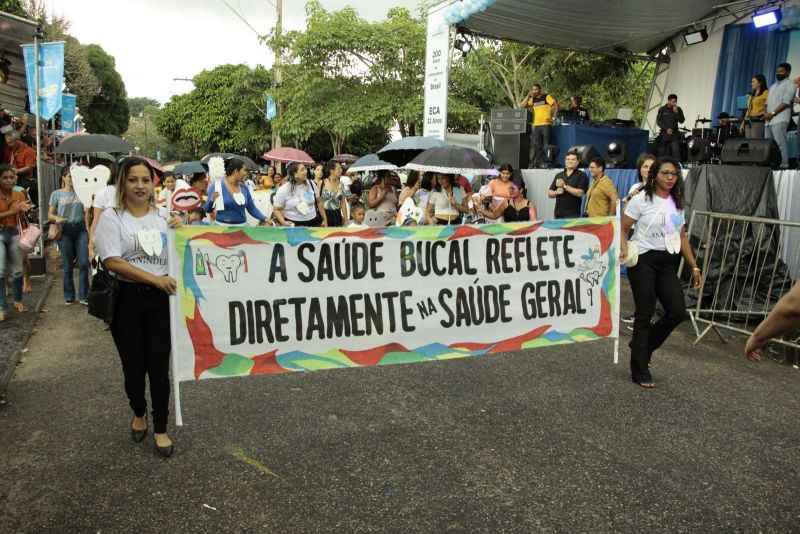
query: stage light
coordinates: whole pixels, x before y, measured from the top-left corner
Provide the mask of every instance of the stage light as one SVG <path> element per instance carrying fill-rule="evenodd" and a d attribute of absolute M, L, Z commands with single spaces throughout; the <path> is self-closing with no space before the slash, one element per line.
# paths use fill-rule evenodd
<path fill-rule="evenodd" d="M 781 13 L 780 9 L 773 9 L 765 12 L 758 13 L 752 16 L 752 20 L 755 28 L 760 28 L 773 25 L 779 23 L 781 19 Z"/>
<path fill-rule="evenodd" d="M 573 145 L 567 150 L 567 154 L 573 152 L 577 153 L 580 167 L 584 168 L 588 167 L 591 160 L 600 157 L 599 152 L 591 145 Z"/>
<path fill-rule="evenodd" d="M 697 44 L 706 41 L 708 37 L 707 31 L 705 27 L 698 30 L 691 31 L 684 34 L 684 41 L 687 46 Z"/>
<path fill-rule="evenodd" d="M 609 168 L 614 168 L 626 160 L 627 152 L 626 146 L 624 143 L 617 141 L 611 141 L 606 148 L 606 154 Z"/>

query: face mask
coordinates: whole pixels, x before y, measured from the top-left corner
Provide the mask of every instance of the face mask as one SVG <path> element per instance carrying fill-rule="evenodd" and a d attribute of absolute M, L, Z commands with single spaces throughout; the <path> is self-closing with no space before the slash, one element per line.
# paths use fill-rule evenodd
<path fill-rule="evenodd" d="M 787 76 L 788 75 L 776 74 L 776 77 L 778 81 L 780 81 L 784 80 Z"/>

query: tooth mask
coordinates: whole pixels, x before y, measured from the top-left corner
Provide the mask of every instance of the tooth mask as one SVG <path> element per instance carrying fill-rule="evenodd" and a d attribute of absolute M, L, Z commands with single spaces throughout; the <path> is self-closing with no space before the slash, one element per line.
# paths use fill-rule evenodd
<path fill-rule="evenodd" d="M 110 176 L 110 169 L 105 166 L 99 165 L 92 168 L 81 166 L 73 166 L 70 170 L 73 183 L 73 187 L 79 200 L 87 207 L 92 205 L 92 196 L 105 186 Z"/>
<path fill-rule="evenodd" d="M 149 256 L 160 256 L 163 249 L 163 244 L 161 234 L 158 230 L 153 229 L 149 230 L 142 229 L 137 232 L 137 237 L 142 250 Z"/>

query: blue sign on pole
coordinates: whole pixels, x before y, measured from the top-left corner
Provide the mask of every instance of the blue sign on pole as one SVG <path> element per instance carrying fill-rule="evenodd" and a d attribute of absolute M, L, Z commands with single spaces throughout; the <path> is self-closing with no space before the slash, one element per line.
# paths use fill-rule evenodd
<path fill-rule="evenodd" d="M 65 93 L 62 95 L 61 118 L 61 129 L 66 132 L 75 132 L 76 97 L 77 96 Z"/>
<path fill-rule="evenodd" d="M 266 106 L 265 117 L 267 120 L 271 120 L 277 116 L 277 108 L 276 103 L 273 98 L 271 94 L 267 94 L 266 102 Z"/>
<path fill-rule="evenodd" d="M 60 110 L 62 103 L 62 94 L 64 74 L 64 42 L 59 42 L 39 44 L 39 94 L 40 104 L 39 115 L 44 120 L 49 120 Z M 33 44 L 22 45 L 25 63 L 30 109 L 32 113 L 36 114 L 35 59 L 35 52 Z"/>

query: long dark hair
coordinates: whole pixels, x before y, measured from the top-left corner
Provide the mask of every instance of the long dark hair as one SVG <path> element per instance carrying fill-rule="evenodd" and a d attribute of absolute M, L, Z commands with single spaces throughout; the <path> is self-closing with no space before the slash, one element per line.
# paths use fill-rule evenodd
<path fill-rule="evenodd" d="M 753 76 L 759 83 L 759 89 L 751 91 L 751 96 L 757 96 L 762 95 L 764 91 L 768 89 L 766 77 L 762 74 L 758 74 Z"/>
<path fill-rule="evenodd" d="M 410 188 L 414 186 L 420 179 L 420 175 L 419 171 L 411 170 L 408 175 L 405 184 L 406 187 Z"/>
<path fill-rule="evenodd" d="M 122 210 L 126 209 L 124 201 L 124 180 L 128 177 L 131 168 L 140 165 L 147 168 L 152 183 L 155 179 L 155 171 L 147 160 L 134 156 L 132 157 L 126 157 L 118 161 L 116 176 L 116 208 Z M 149 199 L 151 206 L 155 206 L 155 194 L 153 190 Z"/>
<path fill-rule="evenodd" d="M 451 174 L 439 173 L 443 177 L 447 178 L 451 188 L 455 188 L 457 183 L 455 175 Z M 435 191 L 440 192 L 443 190 L 441 180 L 437 177 L 437 184 L 434 189 Z"/>
<path fill-rule="evenodd" d="M 498 172 L 507 171 L 511 173 L 513 179 L 513 174 L 514 170 L 512 165 L 509 163 L 504 163 L 499 166 L 498 171 Z"/>
<path fill-rule="evenodd" d="M 656 161 L 656 156 L 650 153 L 642 153 L 637 159 L 636 163 L 637 177 L 640 182 L 642 182 L 641 169 L 645 162 L 649 160 Z"/>
<path fill-rule="evenodd" d="M 662 157 L 657 159 L 650 168 L 648 175 L 648 180 L 643 189 L 649 200 L 653 203 L 653 195 L 655 191 L 656 178 L 661 168 L 665 164 L 673 164 L 678 174 L 678 176 L 674 187 L 671 189 L 670 194 L 674 202 L 677 209 L 684 210 L 684 200 L 683 179 L 681 175 L 681 168 L 679 162 L 675 159 L 671 157 Z"/>
<path fill-rule="evenodd" d="M 333 160 L 328 160 L 323 167 L 323 179 L 329 179 L 330 175 L 336 168 L 336 167 L 342 165 L 338 162 Z"/>
<path fill-rule="evenodd" d="M 434 174 L 430 172 L 425 172 L 421 180 L 421 188 L 427 191 L 431 191 L 433 182 Z"/>
<path fill-rule="evenodd" d="M 292 162 L 287 166 L 286 171 L 286 175 L 290 184 L 290 192 L 294 192 L 295 188 L 297 185 L 297 172 L 300 165 L 304 165 L 302 163 Z M 308 178 L 307 174 L 307 182 L 311 182 L 309 186 L 313 192 L 314 191 L 313 178 Z M 315 194 L 316 197 L 316 191 Z"/>
<path fill-rule="evenodd" d="M 245 162 L 238 158 L 233 157 L 225 161 L 224 166 L 226 176 L 231 176 L 235 172 L 240 170 L 246 166 Z"/>

